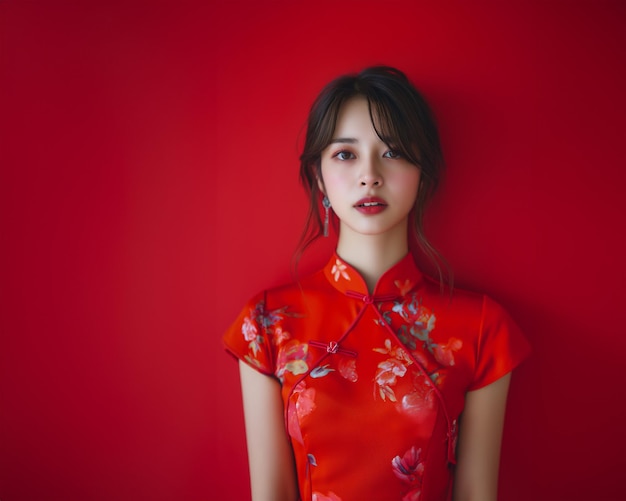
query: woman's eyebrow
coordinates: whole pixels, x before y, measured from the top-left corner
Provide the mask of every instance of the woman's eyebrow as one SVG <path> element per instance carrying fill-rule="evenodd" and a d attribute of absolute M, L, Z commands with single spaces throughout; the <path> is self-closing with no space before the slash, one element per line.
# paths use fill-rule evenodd
<path fill-rule="evenodd" d="M 340 143 L 344 143 L 353 144 L 358 142 L 359 141 L 355 138 L 335 138 L 330 141 L 330 144 Z"/>

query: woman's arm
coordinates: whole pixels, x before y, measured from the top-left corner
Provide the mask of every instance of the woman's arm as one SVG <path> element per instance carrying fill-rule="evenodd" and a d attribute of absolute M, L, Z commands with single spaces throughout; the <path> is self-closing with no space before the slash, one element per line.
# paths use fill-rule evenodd
<path fill-rule="evenodd" d="M 454 487 L 454 501 L 495 501 L 497 497 L 497 487 L 500 450 L 507 395 L 511 377 L 510 373 L 485 387 L 467 393 L 465 406 L 460 423 L 458 447 L 458 456 Z"/>
<path fill-rule="evenodd" d="M 255 371 L 245 363 L 239 362 L 240 369 L 251 485 L 253 501 L 294 501 L 298 499 L 298 490 L 292 450 L 284 426 L 283 405 L 279 381 Z"/>

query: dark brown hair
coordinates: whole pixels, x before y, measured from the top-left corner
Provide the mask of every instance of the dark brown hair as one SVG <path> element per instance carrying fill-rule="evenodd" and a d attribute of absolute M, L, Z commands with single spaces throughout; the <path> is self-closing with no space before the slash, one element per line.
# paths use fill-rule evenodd
<path fill-rule="evenodd" d="M 449 267 L 441 255 L 425 237 L 423 229 L 423 217 L 426 204 L 437 189 L 443 169 L 443 160 L 439 136 L 433 115 L 425 100 L 402 72 L 388 66 L 376 66 L 365 69 L 358 74 L 339 77 L 326 85 L 312 105 L 308 119 L 305 143 L 300 159 L 300 179 L 311 199 L 306 223 L 299 245 L 297 257 L 323 233 L 321 201 L 322 197 L 317 178 L 321 179 L 321 154 L 332 140 L 337 119 L 341 106 L 352 97 L 361 96 L 367 99 L 372 123 L 377 134 L 382 140 L 421 170 L 420 183 L 415 205 L 412 211 L 409 239 L 435 264 L 442 285 L 444 280 L 441 264 L 445 266 L 451 279 Z"/>

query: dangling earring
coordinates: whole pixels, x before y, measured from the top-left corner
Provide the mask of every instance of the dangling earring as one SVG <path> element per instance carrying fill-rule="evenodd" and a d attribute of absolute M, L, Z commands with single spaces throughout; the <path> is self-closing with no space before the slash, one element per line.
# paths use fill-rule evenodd
<path fill-rule="evenodd" d="M 331 204 L 329 200 L 325 195 L 322 201 L 322 203 L 325 211 L 324 222 L 324 228 L 323 233 L 324 237 L 328 237 L 329 217 L 329 210 L 331 206 Z"/>

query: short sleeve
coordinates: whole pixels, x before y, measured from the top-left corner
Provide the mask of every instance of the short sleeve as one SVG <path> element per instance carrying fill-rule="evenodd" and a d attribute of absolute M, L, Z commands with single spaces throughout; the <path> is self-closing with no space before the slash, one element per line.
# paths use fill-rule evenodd
<path fill-rule="evenodd" d="M 469 390 L 475 390 L 488 385 L 510 372 L 530 354 L 530 346 L 519 328 L 504 309 L 498 304 L 484 295 L 476 362 L 474 377 Z"/>
<path fill-rule="evenodd" d="M 233 324 L 228 328 L 223 337 L 225 350 L 238 359 L 246 363 L 258 371 L 271 376 L 274 372 L 273 367 L 274 366 L 269 339 L 266 329 L 265 314 L 265 306 L 266 302 L 265 293 L 260 293 L 251 299 L 242 310 Z"/>

